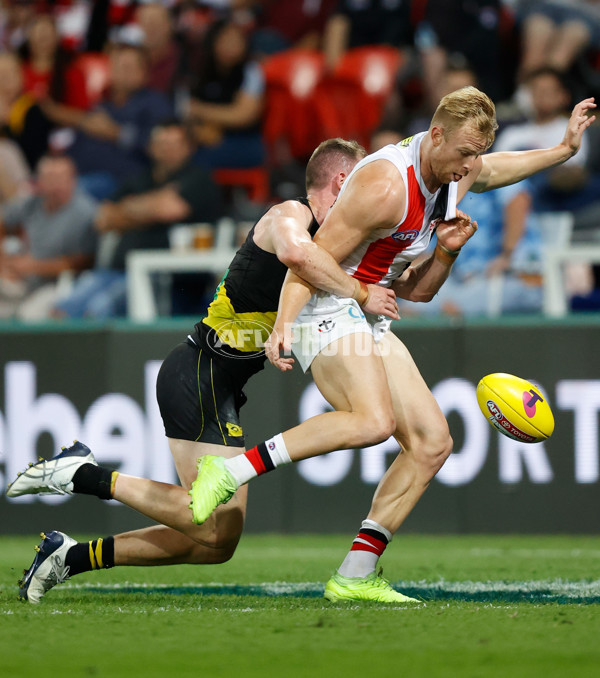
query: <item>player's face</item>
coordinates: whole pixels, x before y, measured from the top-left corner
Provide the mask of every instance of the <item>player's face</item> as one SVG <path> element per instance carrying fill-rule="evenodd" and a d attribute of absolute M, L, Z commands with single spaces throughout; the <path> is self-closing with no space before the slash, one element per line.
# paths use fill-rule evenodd
<path fill-rule="evenodd" d="M 449 183 L 460 180 L 469 174 L 478 158 L 487 148 L 487 141 L 485 137 L 470 126 L 466 125 L 451 132 L 441 133 L 439 142 L 434 148 L 432 166 L 438 180 L 442 183 Z"/>

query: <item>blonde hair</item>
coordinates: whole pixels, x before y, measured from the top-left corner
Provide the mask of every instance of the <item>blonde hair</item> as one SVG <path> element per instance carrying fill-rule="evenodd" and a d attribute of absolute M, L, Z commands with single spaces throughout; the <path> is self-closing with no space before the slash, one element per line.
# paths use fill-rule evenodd
<path fill-rule="evenodd" d="M 453 132 L 457 129 L 466 125 L 470 126 L 487 139 L 487 149 L 491 146 L 494 141 L 497 128 L 495 105 L 487 95 L 473 86 L 467 86 L 452 92 L 442 98 L 431 120 L 430 129 L 434 126 L 442 127 L 445 135 Z"/>
<path fill-rule="evenodd" d="M 331 180 L 333 175 L 341 171 L 350 172 L 358 160 L 366 156 L 366 151 L 359 143 L 353 140 L 349 141 L 341 138 L 333 138 L 324 141 L 314 150 L 307 164 L 305 175 L 306 190 L 324 188 Z"/>

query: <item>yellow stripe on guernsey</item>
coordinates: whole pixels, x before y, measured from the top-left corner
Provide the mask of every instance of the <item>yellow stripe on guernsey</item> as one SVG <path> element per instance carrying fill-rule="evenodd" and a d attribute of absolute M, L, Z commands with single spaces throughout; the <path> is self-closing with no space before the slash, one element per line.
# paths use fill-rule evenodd
<path fill-rule="evenodd" d="M 276 312 L 255 312 L 237 313 L 232 304 L 223 281 L 218 287 L 213 300 L 208 308 L 208 313 L 203 322 L 213 329 L 222 342 L 242 352 L 256 352 L 264 349 L 264 344 L 271 332 L 276 318 Z"/>

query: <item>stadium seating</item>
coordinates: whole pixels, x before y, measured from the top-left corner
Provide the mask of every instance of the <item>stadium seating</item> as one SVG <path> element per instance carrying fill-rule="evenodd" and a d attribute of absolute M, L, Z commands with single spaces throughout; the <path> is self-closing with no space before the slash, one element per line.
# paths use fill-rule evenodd
<path fill-rule="evenodd" d="M 267 97 L 266 116 L 263 129 L 271 161 L 276 156 L 277 143 L 285 142 L 292 157 L 304 160 L 323 139 L 338 136 L 355 139 L 368 147 L 370 136 L 379 123 L 384 103 L 394 86 L 395 78 L 402 61 L 401 50 L 383 45 L 350 49 L 344 56 L 333 74 L 326 73 L 323 54 L 315 50 L 293 49 L 270 56 L 263 63 L 267 85 Z"/>
<path fill-rule="evenodd" d="M 355 48 L 347 51 L 333 73 L 330 94 L 336 109 L 340 114 L 340 135 L 346 138 L 354 138 L 367 147 L 371 135 L 380 122 L 384 104 L 394 87 L 396 76 L 402 62 L 402 52 L 396 48 L 382 45 Z"/>
<path fill-rule="evenodd" d="M 273 161 L 278 143 L 285 142 L 293 158 L 303 159 L 308 156 L 318 143 L 325 138 L 339 135 L 338 118 L 329 98 L 323 90 L 324 60 L 322 53 L 315 50 L 303 49 L 292 49 L 269 56 L 263 63 L 267 86 L 267 102 L 263 133 L 271 161 Z"/>
<path fill-rule="evenodd" d="M 246 189 L 249 199 L 254 202 L 266 202 L 269 197 L 269 178 L 268 171 L 262 167 L 256 167 L 252 168 L 234 169 L 226 168 L 222 168 L 214 170 L 213 175 L 215 182 L 220 185 L 228 188 L 239 187 Z"/>

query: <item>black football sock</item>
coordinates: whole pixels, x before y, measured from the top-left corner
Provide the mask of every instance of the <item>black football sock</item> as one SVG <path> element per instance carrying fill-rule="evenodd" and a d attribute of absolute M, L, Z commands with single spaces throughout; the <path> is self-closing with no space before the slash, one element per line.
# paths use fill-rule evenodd
<path fill-rule="evenodd" d="M 101 499 L 111 499 L 114 480 L 118 472 L 90 463 L 85 463 L 75 473 L 73 477 L 73 492 L 97 496 Z"/>
<path fill-rule="evenodd" d="M 65 560 L 65 564 L 69 569 L 69 576 L 73 576 L 83 572 L 99 569 L 105 569 L 114 567 L 114 537 L 110 536 L 111 537 L 101 538 L 87 542 L 77 543 L 68 550 Z"/>

